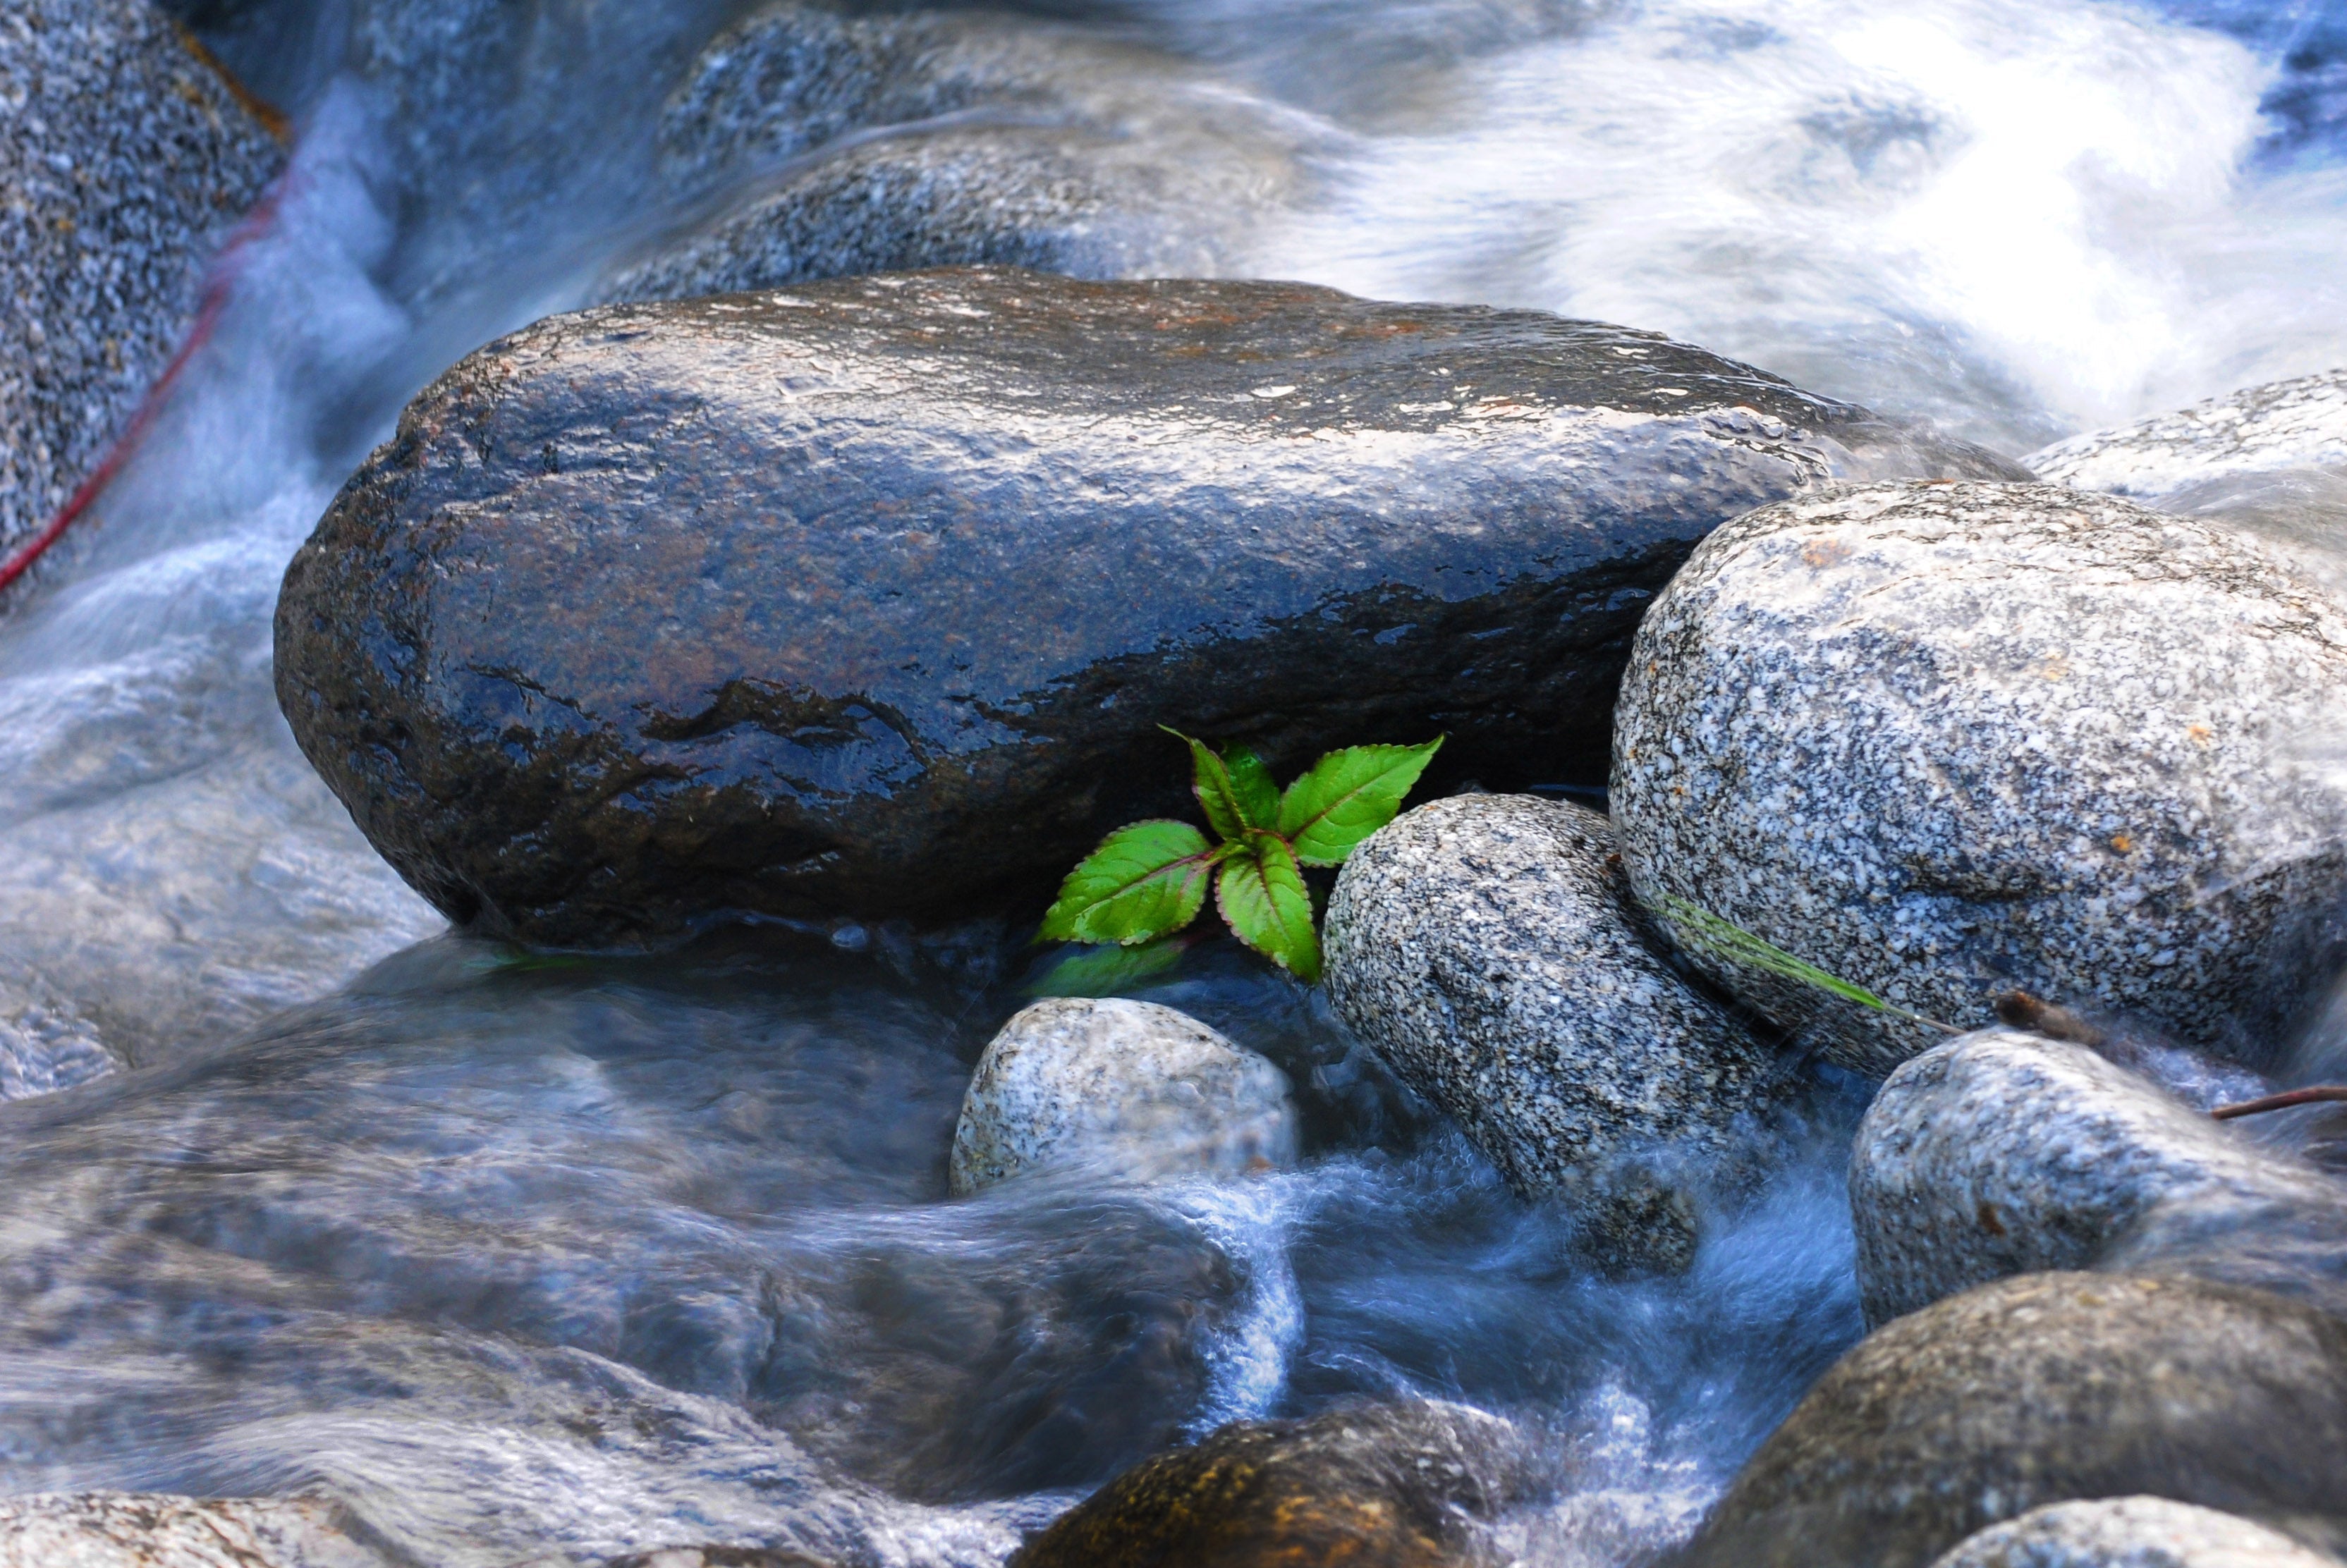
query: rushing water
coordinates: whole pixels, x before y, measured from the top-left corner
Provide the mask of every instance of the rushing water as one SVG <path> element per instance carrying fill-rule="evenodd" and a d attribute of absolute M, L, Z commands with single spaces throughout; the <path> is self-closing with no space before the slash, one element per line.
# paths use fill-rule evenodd
<path fill-rule="evenodd" d="M 788 1541 L 857 1562 L 996 1563 L 1030 1525 L 1139 1454 L 1225 1419 L 1412 1393 L 1466 1399 L 1545 1434 L 1557 1495 L 1505 1522 L 1499 1544 L 1539 1564 L 1624 1564 L 1682 1533 L 1758 1438 L 1858 1332 L 1840 1163 L 1863 1087 L 1819 1081 L 1772 1173 L 1678 1281 L 1607 1281 L 1345 1040 L 1311 996 L 1210 945 L 1151 990 L 1282 1062 L 1306 1104 L 1310 1158 L 1276 1177 L 1134 1190 L 1032 1183 L 949 1204 L 943 1157 L 969 1066 L 1033 976 L 1015 931 L 733 934 L 664 958 L 532 961 L 453 935 L 373 856 L 295 752 L 270 696 L 268 615 L 283 561 L 408 393 L 476 342 L 579 299 L 639 234 L 658 107 L 702 41 L 739 8 L 718 0 L 487 6 L 520 41 L 496 72 L 447 35 L 432 69 L 405 69 L 367 12 L 279 0 L 217 37 L 255 84 L 296 108 L 302 135 L 272 226 L 249 251 L 225 326 L 59 568 L 0 623 L 0 1491 L 102 1486 L 235 1494 L 331 1487 L 387 1541 L 435 1564 L 570 1562 L 690 1540 Z M 1310 132 L 1313 179 L 1245 240 L 1248 269 L 1382 294 L 1522 302 L 1658 328 L 2010 450 L 2250 382 L 2347 362 L 2347 5 L 2067 0 L 1137 0 L 1073 22 L 1186 54 Z"/>

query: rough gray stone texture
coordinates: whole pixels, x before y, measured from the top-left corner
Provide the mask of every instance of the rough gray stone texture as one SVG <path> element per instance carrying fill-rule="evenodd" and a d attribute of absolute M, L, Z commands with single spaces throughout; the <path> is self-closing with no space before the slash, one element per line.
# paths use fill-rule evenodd
<path fill-rule="evenodd" d="M 282 149 L 149 0 L 12 0 L 0 10 L 0 551 L 14 548 L 40 528 L 94 467 L 190 325 L 207 262 L 282 163 Z"/>
<path fill-rule="evenodd" d="M 2046 1505 L 1976 1534 L 1934 1562 L 1932 1568 L 2339 1568 L 2340 1559 L 2311 1550 L 2288 1535 L 2234 1515 L 2157 1497 L 2137 1496 L 2068 1501 Z"/>
<path fill-rule="evenodd" d="M 2046 482 L 2148 499 L 2162 498 L 2229 477 L 2284 470 L 2347 469 L 2347 368 L 2243 389 L 2115 429 L 2090 433 L 2047 446 L 2023 461 Z"/>
<path fill-rule="evenodd" d="M 205 1500 L 159 1494 L 89 1492 L 34 1494 L 0 1498 L 0 1568 L 385 1568 L 385 1560 L 346 1535 L 347 1516 L 340 1505 L 322 1499 Z"/>
<path fill-rule="evenodd" d="M 1068 866 L 1121 824 L 1189 809 L 1179 755 L 1158 725 L 1249 745 L 1286 769 L 1362 736 L 1451 736 L 1439 764 L 1502 784 L 1587 775 L 1601 766 L 1621 662 L 1641 611 L 1700 537 L 1725 518 L 1837 475 L 2000 470 L 1985 453 L 1927 440 L 1682 343 L 1529 312 L 1378 303 L 1306 285 L 1203 282 L 1089 282 L 1014 269 L 968 269 L 811 283 L 789 291 L 597 309 L 540 322 L 468 357 L 411 404 L 395 436 L 354 475 L 288 571 L 276 618 L 277 693 L 298 740 L 384 858 L 452 917 L 529 940 L 585 944 L 663 938 L 737 913 L 966 918 L 984 898 L 1040 907 Z"/>
<path fill-rule="evenodd" d="M 1339 1017 L 1412 1088 L 1457 1121 L 1521 1194 L 1583 1204 L 1599 1248 L 1623 1261 L 1681 1268 L 1693 1258 L 1699 1189 L 1732 1163 L 1743 1117 L 1767 1104 L 1788 1063 L 1668 967 L 1633 925 L 1606 817 L 1577 805 L 1521 795 L 1466 794 L 1431 802 L 1405 813 L 1351 854 L 1328 903 L 1325 938 L 1328 992 Z"/>
<path fill-rule="evenodd" d="M 1297 1155 L 1297 1123 L 1286 1078 L 1276 1065 L 1174 1009 L 1132 999 L 1046 999 L 1009 1020 L 987 1047 L 965 1097 L 949 1158 L 948 1181 L 955 1194 L 967 1194 L 1018 1174 L 1042 1169 L 1088 1170 L 1121 1179 L 1148 1179 L 1196 1173 L 1235 1175 L 1292 1164 Z"/>
<path fill-rule="evenodd" d="M 1879 1324 L 1980 1284 L 2015 1274 L 2097 1267 L 2108 1248 L 2171 1204 L 2189 1204 L 2196 1216 L 2229 1215 L 2220 1231 L 2247 1242 L 2275 1214 L 2333 1214 L 2337 1235 L 2347 1235 L 2347 1188 L 2320 1172 L 2256 1143 L 2243 1126 L 2218 1122 L 2147 1081 L 2083 1047 L 2004 1029 L 1963 1036 L 1906 1062 L 1886 1081 L 1860 1125 L 1850 1162 L 1850 1192 L 1861 1302 L 1870 1322 Z M 2283 1277 L 2268 1274 L 2232 1281 L 2278 1286 Z M 2145 1272 L 2145 1257 L 2134 1254 L 2129 1272 Z"/>
<path fill-rule="evenodd" d="M 795 1 L 762 9 L 712 41 L 662 116 L 663 173 L 674 188 L 723 192 L 691 231 L 617 271 L 599 292 L 604 300 L 665 299 L 775 286 L 811 278 L 953 264 L 1016 264 L 1082 276 L 1209 275 L 1229 270 L 1248 216 L 1265 211 L 1296 187 L 1296 126 L 1182 61 L 1033 19 L 971 12 L 856 14 Z"/>
<path fill-rule="evenodd" d="M 2347 1323 L 2269 1293 L 2189 1280 L 2055 1272 L 1998 1281 L 1901 1318 L 1870 1335 L 1824 1376 L 1745 1465 L 1678 1563 L 1684 1568 L 1921 1568 L 1981 1530 L 2047 1503 L 2082 1498 L 2156 1495 L 2260 1520 L 2328 1550 L 2347 1538 Z"/>
<path fill-rule="evenodd" d="M 1650 910 L 1681 899 L 1911 1009 L 1964 1027 L 1987 1022 L 1993 995 L 2015 987 L 2086 1010 L 2138 1012 L 2187 1043 L 2249 1057 L 2278 1033 L 2336 943 L 2328 918 L 2347 889 L 2347 775 L 2323 750 L 2347 676 L 2347 620 L 2337 601 L 2280 556 L 2234 530 L 2050 486 L 1923 483 L 1844 487 L 1763 507 L 1715 531 L 1656 602 L 1637 633 L 1616 712 L 1612 807 L 1633 889 Z M 1673 932 L 1719 981 L 1850 1065 L 1883 1073 L 1942 1036 L 1713 955 L 1682 920 Z"/>

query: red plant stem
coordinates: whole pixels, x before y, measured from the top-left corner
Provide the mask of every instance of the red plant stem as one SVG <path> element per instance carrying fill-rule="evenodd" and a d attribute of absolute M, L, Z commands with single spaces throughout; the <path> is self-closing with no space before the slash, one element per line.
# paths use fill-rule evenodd
<path fill-rule="evenodd" d="M 0 562 L 0 590 L 14 583 L 85 513 L 118 475 L 153 425 L 179 377 L 217 329 L 241 272 L 245 251 L 272 225 L 291 178 L 290 173 L 277 180 L 231 233 L 208 276 L 195 321 L 169 362 L 140 401 L 127 426 L 66 503 L 38 533 Z"/>
<path fill-rule="evenodd" d="M 2247 1102 L 2219 1106 L 2210 1112 L 2212 1118 L 2222 1121 L 2319 1102 L 2347 1102 L 2347 1085 L 2320 1085 L 2294 1090 Z"/>

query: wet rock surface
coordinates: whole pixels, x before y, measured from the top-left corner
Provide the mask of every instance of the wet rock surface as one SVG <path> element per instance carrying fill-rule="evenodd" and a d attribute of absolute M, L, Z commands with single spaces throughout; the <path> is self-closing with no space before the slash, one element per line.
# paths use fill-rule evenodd
<path fill-rule="evenodd" d="M 2321 1272 L 2257 1266 L 2256 1258 L 2286 1215 L 2333 1239 L 2347 1237 L 2347 1184 L 2255 1143 L 2241 1125 L 2217 1122 L 2150 1081 L 2081 1046 L 2002 1029 L 1968 1035 L 1914 1058 L 1890 1076 L 1865 1115 L 1851 1156 L 1850 1188 L 1861 1302 L 1876 1325 L 1976 1285 L 2014 1274 L 2097 1267 L 2115 1244 L 2126 1243 L 2116 1267 L 2147 1273 L 2154 1252 L 2165 1250 L 2178 1272 L 2201 1274 L 2182 1253 L 2186 1235 L 2220 1236 L 2231 1259 L 2216 1276 L 2329 1300 L 2337 1291 Z"/>
<path fill-rule="evenodd" d="M 1522 795 L 1463 794 L 1412 808 L 1355 851 L 1340 873 L 1325 923 L 1329 994 L 1339 1017 L 1412 1088 L 1457 1120 L 1520 1193 L 1586 1207 L 1593 1245 L 1618 1263 L 1683 1268 L 1695 1253 L 1696 1195 L 1720 1177 L 1752 1119 L 1784 1084 L 1789 1063 L 1673 970 L 1633 922 L 1607 818 L 1579 805 Z"/>
<path fill-rule="evenodd" d="M 2254 476 L 2329 469 L 2347 477 L 2347 368 L 2242 389 L 2111 430 L 2089 433 L 2050 446 L 2023 460 L 2042 479 L 2079 488 L 2166 501 L 2218 483 Z"/>
<path fill-rule="evenodd" d="M 593 311 L 546 321 L 469 357 L 412 404 L 396 436 L 352 479 L 288 571 L 276 620 L 278 696 L 300 742 L 375 845 L 427 898 L 482 928 L 558 944 L 659 937 L 727 914 L 966 914 L 986 895 L 1039 896 L 1107 829 L 1184 806 L 1165 723 L 1300 766 L 1330 745 L 1450 732 L 1445 763 L 1498 782 L 1594 773 L 1631 629 L 1693 541 L 1726 518 L 1839 474 L 1996 468 L 1974 449 L 1924 446 L 1868 415 L 1664 338 L 1527 313 L 1374 303 L 1302 285 L 1189 282 L 1102 284 L 983 269 L 811 285 L 788 292 Z"/>
<path fill-rule="evenodd" d="M 0 149 L 0 550 L 16 547 L 38 530 L 79 486 L 173 353 L 195 312 L 203 269 L 282 161 L 282 152 L 223 80 L 184 44 L 170 22 L 144 0 L 15 0 L 0 16 L 0 103 L 8 113 Z"/>
<path fill-rule="evenodd" d="M 1172 1008 L 1128 999 L 1050 999 L 1015 1014 L 989 1043 L 975 1071 L 955 1132 L 948 1173 L 952 1192 L 964 1195 L 1025 1172 L 1044 1169 L 1092 1172 L 1114 1179 L 1141 1179 L 1196 1172 L 1237 1175 L 1293 1163 L 1297 1151 L 1297 1120 L 1286 1077 L 1276 1065 Z"/>
<path fill-rule="evenodd" d="M 341 1505 L 322 1499 L 212 1500 L 142 1493 L 89 1492 L 35 1494 L 0 1499 L 0 1568 L 386 1568 L 387 1560 L 344 1533 L 350 1521 Z"/>
<path fill-rule="evenodd" d="M 2286 1534 L 2235 1516 L 2160 1498 L 2138 1496 L 2065 1502 L 2040 1508 L 1972 1537 L 1932 1564 L 1933 1568 L 2334 1568 L 2339 1559 L 2313 1551 Z"/>
<path fill-rule="evenodd" d="M 667 107 L 661 124 L 663 177 L 674 188 L 719 191 L 707 216 L 620 269 L 598 292 L 603 300 L 677 299 L 849 274 L 949 264 L 1017 264 L 1081 276 L 1208 275 L 1228 270 L 1239 233 L 1301 183 L 1293 161 L 1301 121 L 1280 118 L 1182 61 L 1033 19 L 979 13 L 861 13 L 795 3 L 769 6 L 715 38 Z"/>
<path fill-rule="evenodd" d="M 2289 1526 L 2302 1540 L 2347 1542 L 2347 1326 L 2308 1307 L 2264 1292 L 2178 1279 L 2050 1272 L 1995 1283 L 1905 1317 L 1871 1335 L 1825 1376 L 1747 1462 L 1681 1561 L 1686 1567 L 1919 1568 L 1981 1530 L 2043 1504 L 2079 1498 L 2150 1494 Z"/>
<path fill-rule="evenodd" d="M 1240 1424 L 1224 1428 L 1195 1446 L 1158 1455 L 1120 1476 L 1054 1523 L 1010 1561 L 1014 1568 L 1143 1568 L 1176 1563 L 1214 1568 L 1271 1568 L 1276 1564 L 1338 1563 L 1369 1568 L 1447 1568 L 1492 1560 L 1474 1530 L 1529 1487 L 1522 1440 L 1506 1421 L 1458 1405 L 1419 1402 L 1395 1406 L 1342 1409 L 1307 1419 Z"/>
<path fill-rule="evenodd" d="M 2016 987 L 2087 1010 L 2137 1012 L 2193 1045 L 2254 1058 L 2276 1036 L 2330 961 L 2328 916 L 2347 886 L 2347 794 L 2324 751 L 2329 712 L 2347 679 L 2347 618 L 2320 584 L 2240 532 L 2048 486 L 1909 484 L 1844 488 L 1756 510 L 1708 538 L 1642 624 L 1618 706 L 1611 804 L 1633 889 L 1650 910 L 1681 899 L 1904 1006 L 1964 1028 L 1987 1021 L 1991 997 Z M 1673 931 L 1722 983 L 1850 1066 L 1883 1073 L 1940 1036 L 1717 956 L 1682 917 Z"/>

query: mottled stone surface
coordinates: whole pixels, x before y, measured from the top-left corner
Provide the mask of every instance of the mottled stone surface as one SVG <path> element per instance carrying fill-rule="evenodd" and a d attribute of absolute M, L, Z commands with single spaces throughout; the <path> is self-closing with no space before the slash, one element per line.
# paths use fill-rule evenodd
<path fill-rule="evenodd" d="M 788 1549 L 749 1546 L 707 1545 L 671 1548 L 610 1560 L 603 1568 L 829 1568 L 822 1561 Z M 2282 1568 L 2297 1568 L 2287 1563 Z"/>
<path fill-rule="evenodd" d="M 1617 712 L 1612 806 L 1633 888 L 1650 909 L 1681 898 L 1896 1002 L 1964 1028 L 1988 1022 L 1990 998 L 2014 986 L 2087 1010 L 2139 1012 L 2188 1043 L 2248 1055 L 2276 1036 L 2336 941 L 2324 920 L 2347 888 L 2347 774 L 2325 755 L 2327 723 L 2347 685 L 2347 616 L 2318 584 L 2239 532 L 2055 487 L 1955 483 L 1850 487 L 1755 510 L 1706 539 L 1640 628 Z M 1725 984 L 1850 1065 L 1882 1073 L 1941 1037 L 1693 948 L 1690 953 Z"/>
<path fill-rule="evenodd" d="M 2260 1227 L 2255 1215 L 2332 1214 L 2337 1235 L 2347 1235 L 2347 1185 L 2254 1143 L 2244 1125 L 2222 1123 L 2082 1046 L 2001 1029 L 1964 1036 L 1909 1061 L 1887 1080 L 1860 1126 L 1851 1158 L 1850 1193 L 1862 1306 L 1876 1325 L 1976 1285 L 2014 1274 L 2097 1266 L 2107 1248 L 2166 1205 L 2188 1201 L 2203 1217 L 2220 1210 L 2230 1221 L 2218 1228 L 2247 1244 Z M 2276 1286 L 2285 1276 L 2270 1272 L 2232 1281 Z"/>
<path fill-rule="evenodd" d="M 2164 497 L 2229 477 L 2280 470 L 2347 469 L 2347 368 L 2239 390 L 2115 429 L 2088 433 L 2048 446 L 2023 460 L 2033 472 L 2049 482 L 2148 499 Z"/>
<path fill-rule="evenodd" d="M 0 1568 L 385 1568 L 386 1560 L 343 1533 L 348 1521 L 340 1505 L 320 1500 L 205 1500 L 155 1494 L 90 1492 L 34 1494 L 0 1498 Z"/>
<path fill-rule="evenodd" d="M 1980 1530 L 2051 1501 L 2146 1493 L 2262 1519 L 2289 1519 L 2293 1532 L 2317 1542 L 2347 1532 L 2347 1324 L 2268 1293 L 2187 1280 L 2052 1272 L 2003 1281 L 1942 1302 L 1880 1328 L 1832 1368 L 1746 1464 L 1681 1562 L 1693 1568 L 1920 1568 Z"/>
<path fill-rule="evenodd" d="M 2339 1559 L 2311 1550 L 2286 1534 L 2233 1515 L 2157 1497 L 2137 1496 L 2049 1504 L 1978 1533 L 1936 1561 L 1932 1568 L 2338 1568 Z"/>
<path fill-rule="evenodd" d="M 620 267 L 600 291 L 603 299 L 683 298 L 856 273 L 949 264 L 1017 264 L 1090 277 L 1211 274 L 1228 270 L 1247 221 L 1295 192 L 1297 126 L 1182 61 L 1029 18 L 974 12 L 850 14 L 826 5 L 793 3 L 769 6 L 714 39 L 668 107 L 661 122 L 664 174 L 673 187 L 723 189 L 712 212 Z"/>
<path fill-rule="evenodd" d="M 1128 1180 L 1200 1172 L 1234 1175 L 1291 1164 L 1297 1153 L 1297 1125 L 1286 1078 L 1276 1066 L 1174 1009 L 1128 999 L 1049 999 L 1031 1005 L 1010 1020 L 990 1041 L 976 1070 L 956 1130 L 948 1170 L 951 1190 L 964 1195 L 1022 1173 L 1041 1169 L 1089 1170 Z"/>
<path fill-rule="evenodd" d="M 1697 1194 L 1737 1144 L 1738 1119 L 1765 1105 L 1788 1064 L 1669 968 L 1633 923 L 1606 817 L 1578 805 L 1519 795 L 1468 794 L 1431 802 L 1406 812 L 1352 853 L 1329 899 L 1325 935 L 1329 996 L 1341 1019 L 1412 1088 L 1452 1117 L 1523 1195 L 1557 1198 L 1587 1208 L 1593 1240 L 1619 1260 L 1678 1267 L 1692 1260 Z"/>
<path fill-rule="evenodd" d="M 1922 446 L 1867 415 L 1661 337 L 1517 311 L 1369 303 L 1319 288 L 1272 283 L 1100 283 L 979 269 L 813 284 L 787 292 L 597 310 L 545 321 L 470 356 L 411 404 L 396 435 L 351 480 L 289 569 L 275 623 L 278 696 L 304 750 L 388 861 L 453 917 L 539 941 L 602 942 L 667 934 L 733 913 L 963 916 L 986 896 L 1037 899 L 1110 828 L 1188 809 L 1181 754 L 1158 725 L 1251 745 L 1291 771 L 1333 745 L 1450 733 L 1443 763 L 1500 783 L 1595 774 L 1627 640 L 1650 596 L 1719 520 L 1841 473 L 1994 467 L 1973 449 Z"/>
<path fill-rule="evenodd" d="M 205 265 L 282 161 L 281 149 L 149 0 L 13 0 L 0 11 L 0 551 L 36 533 L 95 466 L 191 323 Z"/>
<path fill-rule="evenodd" d="M 1304 1420 L 1244 1423 L 1224 1428 L 1197 1445 L 1154 1456 L 1117 1478 L 1035 1538 L 1011 1560 L 1012 1568 L 1150 1568 L 1178 1563 L 1226 1568 L 1277 1568 L 1304 1563 L 1341 1563 L 1349 1568 L 1469 1568 L 1494 1559 L 1476 1529 L 1530 1489 L 1524 1445 L 1508 1422 L 1464 1407 L 1437 1401 L 1339 1409 Z"/>

